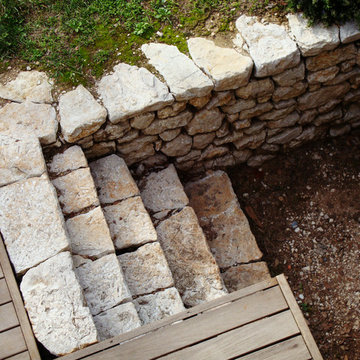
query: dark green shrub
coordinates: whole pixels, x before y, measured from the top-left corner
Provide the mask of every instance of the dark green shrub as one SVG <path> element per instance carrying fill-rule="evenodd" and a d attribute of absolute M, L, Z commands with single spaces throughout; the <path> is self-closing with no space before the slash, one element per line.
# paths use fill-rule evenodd
<path fill-rule="evenodd" d="M 290 8 L 296 11 L 301 10 L 312 23 L 319 21 L 324 23 L 327 25 L 344 23 L 349 20 L 355 20 L 360 25 L 360 0 L 288 0 L 288 4 Z"/>

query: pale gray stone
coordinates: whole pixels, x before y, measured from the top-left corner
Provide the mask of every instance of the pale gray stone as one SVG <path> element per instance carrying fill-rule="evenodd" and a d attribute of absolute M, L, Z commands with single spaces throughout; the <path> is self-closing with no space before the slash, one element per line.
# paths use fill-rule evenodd
<path fill-rule="evenodd" d="M 66 221 L 66 225 L 69 236 L 72 254 L 80 255 L 88 257 L 97 258 L 107 254 L 114 253 L 114 247 L 104 215 L 100 207 L 98 207 L 88 212 L 71 218 Z"/>
<path fill-rule="evenodd" d="M 271 137 L 266 141 L 270 144 L 285 144 L 289 142 L 301 134 L 302 130 L 302 126 L 296 126 L 298 127 L 291 128 L 284 131 L 272 137 Z"/>
<path fill-rule="evenodd" d="M 251 167 L 258 167 L 262 165 L 265 162 L 274 158 L 276 156 L 274 155 L 257 155 L 250 157 L 247 161 L 247 165 Z"/>
<path fill-rule="evenodd" d="M 274 24 L 265 25 L 257 21 L 257 17 L 250 17 L 243 15 L 237 19 L 236 24 L 237 29 L 245 40 L 249 48 L 249 52 L 255 64 L 255 77 L 263 77 L 278 74 L 288 68 L 296 66 L 300 60 L 300 54 L 295 42 L 290 39 L 284 27 Z"/>
<path fill-rule="evenodd" d="M 76 268 L 76 272 L 86 300 L 92 315 L 96 315 L 103 311 L 108 310 L 121 303 L 130 300 L 131 296 L 123 275 L 119 262 L 115 254 L 109 254 L 91 262 L 86 263 Z"/>
<path fill-rule="evenodd" d="M 225 115 L 221 113 L 219 109 L 214 109 L 210 110 L 204 109 L 195 114 L 193 118 L 186 127 L 186 129 L 189 135 L 195 135 L 199 133 L 206 133 L 215 131 L 220 128 L 223 119 Z"/>
<path fill-rule="evenodd" d="M 66 175 L 56 178 L 52 182 L 58 192 L 58 198 L 62 208 L 63 213 L 66 215 L 77 213 L 91 206 L 98 206 L 99 202 L 96 191 L 93 179 L 88 168 L 84 168 L 73 171 Z"/>
<path fill-rule="evenodd" d="M 102 341 L 122 334 L 135 329 L 141 326 L 141 322 L 138 315 L 135 307 L 133 303 L 129 302 L 129 303 L 122 304 L 94 316 L 94 321 L 98 334 L 99 340 Z"/>
<path fill-rule="evenodd" d="M 173 117 L 177 115 L 181 112 L 186 109 L 187 102 L 185 101 L 181 102 L 175 102 L 171 105 L 157 111 L 157 117 L 160 119 L 165 119 L 169 117 Z"/>
<path fill-rule="evenodd" d="M 248 56 L 241 55 L 240 53 L 233 49 L 216 46 L 213 41 L 202 38 L 190 38 L 187 42 L 190 54 L 190 55 L 197 66 L 205 72 L 213 81 L 215 86 L 214 89 L 217 91 L 221 91 L 233 89 L 243 86 L 247 84 L 251 74 L 253 65 L 252 59 Z"/>
<path fill-rule="evenodd" d="M 87 158 L 87 159 L 91 160 L 111 154 L 115 152 L 116 150 L 116 145 L 115 141 L 105 141 L 107 142 L 102 142 L 93 144 L 92 146 L 86 149 L 85 150 L 85 154 Z"/>
<path fill-rule="evenodd" d="M 213 141 L 216 135 L 215 133 L 208 133 L 204 134 L 199 134 L 194 136 L 193 139 L 193 148 L 196 149 L 203 149 Z"/>
<path fill-rule="evenodd" d="M 148 127 L 152 122 L 155 118 L 155 113 L 153 112 L 149 112 L 147 113 L 138 115 L 133 118 L 130 122 L 132 127 L 138 129 L 144 129 Z"/>
<path fill-rule="evenodd" d="M 144 112 L 157 110 L 173 102 L 173 97 L 169 92 L 167 86 L 160 81 L 146 69 L 121 63 L 114 67 L 114 72 L 110 75 L 104 76 L 97 85 L 97 89 L 108 112 L 110 121 L 115 124 L 121 121 Z"/>
<path fill-rule="evenodd" d="M 116 155 L 111 155 L 90 163 L 91 172 L 96 186 L 101 204 L 110 204 L 116 201 L 125 199 L 139 194 L 139 190 L 130 173 L 126 164 L 123 159 Z"/>
<path fill-rule="evenodd" d="M 72 254 L 72 258 L 74 266 L 74 268 L 76 268 L 87 263 L 91 263 L 93 261 L 88 258 L 82 257 L 84 256 L 76 255 Z"/>
<path fill-rule="evenodd" d="M 21 180 L 28 178 L 39 176 L 46 172 L 45 160 L 44 159 L 41 147 L 37 138 L 30 134 L 25 137 L 17 136 L 14 134 L 5 135 L 4 133 L 0 133 L 0 187 Z"/>
<path fill-rule="evenodd" d="M 153 241 L 157 241 L 157 235 L 152 223 L 149 215 L 146 211 L 140 197 L 136 196 L 122 201 L 120 203 L 113 205 L 104 207 L 103 211 L 110 230 L 110 233 L 116 249 L 124 249 L 129 247 L 141 245 Z"/>
<path fill-rule="evenodd" d="M 188 100 L 192 98 L 204 96 L 210 93 L 214 86 L 211 80 L 185 55 L 180 52 L 176 46 L 161 44 L 151 43 L 142 45 L 141 49 L 149 61 L 164 78 L 170 89 L 170 90 L 178 101 Z"/>
<path fill-rule="evenodd" d="M 113 140 L 115 140 L 124 136 L 131 128 L 129 123 L 129 119 L 124 121 L 117 124 L 108 123 L 105 128 L 100 129 L 95 133 L 94 134 L 94 140 L 98 142 Z M 133 118 L 132 121 L 134 120 Z"/>
<path fill-rule="evenodd" d="M 305 67 L 304 62 L 299 62 L 301 63 L 297 66 L 291 69 L 286 70 L 283 72 L 277 75 L 273 76 L 274 81 L 280 86 L 284 86 L 289 87 L 302 80 L 305 78 Z"/>
<path fill-rule="evenodd" d="M 135 251 L 123 254 L 118 257 L 123 270 L 126 281 L 133 296 L 153 293 L 155 291 L 174 286 L 173 278 L 163 251 L 159 243 L 155 241 L 154 243 L 146 244 Z"/>
<path fill-rule="evenodd" d="M 223 296 L 226 292 L 221 281 L 220 272 L 214 258 L 209 250 L 205 237 L 193 209 L 189 207 L 185 208 L 160 223 L 156 228 L 161 245 L 163 249 L 173 275 L 176 287 L 180 294 L 185 305 L 190 306 L 194 306 L 214 299 Z"/>
<path fill-rule="evenodd" d="M 184 306 L 179 293 L 176 288 L 170 288 L 158 292 L 154 294 L 147 295 L 139 297 L 134 301 L 139 317 L 144 325 L 151 323 L 155 321 L 159 321 L 165 319 L 166 317 L 174 315 L 185 310 Z"/>
<path fill-rule="evenodd" d="M 184 134 L 180 134 L 180 135 L 175 138 L 175 139 L 165 143 L 161 148 L 161 152 L 162 152 L 166 155 L 172 157 L 183 156 L 187 154 L 191 150 L 192 144 L 192 137 Z"/>
<path fill-rule="evenodd" d="M 44 72 L 32 71 L 23 71 L 18 74 L 15 80 L 13 80 L 4 85 L 0 83 L 0 97 L 5 99 L 17 102 L 31 101 L 37 103 L 52 103 L 53 100 L 51 92 L 52 88 L 52 84 L 47 76 Z"/>
<path fill-rule="evenodd" d="M 289 22 L 290 32 L 291 35 L 298 45 L 303 56 L 313 56 L 318 54 L 321 52 L 334 49 L 340 43 L 339 34 L 339 28 L 335 25 L 328 27 L 320 23 L 309 26 L 308 21 L 302 14 L 288 14 L 287 18 Z"/>
<path fill-rule="evenodd" d="M 170 141 L 174 139 L 180 134 L 181 130 L 182 129 L 173 129 L 171 130 L 167 130 L 160 134 L 159 135 L 160 138 L 164 141 Z"/>
<path fill-rule="evenodd" d="M 51 161 L 47 164 L 49 172 L 54 175 L 60 175 L 65 172 L 87 167 L 88 165 L 87 160 L 80 146 L 75 145 L 67 149 L 62 153 L 55 154 Z"/>
<path fill-rule="evenodd" d="M 10 131 L 18 135 L 21 133 L 27 134 L 28 133 L 32 133 L 37 136 L 42 144 L 45 145 L 53 143 L 56 141 L 56 137 L 58 126 L 55 109 L 51 105 L 43 104 L 37 104 L 27 101 L 21 104 L 9 103 L 0 109 L 0 132 Z"/>
<path fill-rule="evenodd" d="M 359 25 L 354 21 L 349 21 L 344 24 L 340 26 L 340 39 L 343 44 L 344 44 L 356 41 L 360 39 L 360 32 Z"/>
<path fill-rule="evenodd" d="M 234 114 L 244 110 L 250 109 L 255 107 L 256 105 L 256 101 L 251 99 L 247 100 L 239 99 L 234 104 L 230 105 L 222 106 L 222 109 L 225 113 L 230 114 Z"/>
<path fill-rule="evenodd" d="M 69 252 L 63 252 L 51 258 L 34 268 L 29 270 L 23 277 L 20 287 L 24 300 L 25 306 L 31 322 L 34 333 L 39 342 L 53 354 L 59 356 L 67 354 L 91 344 L 97 342 L 97 334 L 95 326 L 89 310 L 85 305 L 84 297 L 77 279 L 73 270 L 73 263 Z"/>

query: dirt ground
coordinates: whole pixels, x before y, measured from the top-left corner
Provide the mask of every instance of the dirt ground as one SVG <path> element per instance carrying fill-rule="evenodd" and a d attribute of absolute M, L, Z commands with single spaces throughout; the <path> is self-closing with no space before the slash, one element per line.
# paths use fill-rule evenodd
<path fill-rule="evenodd" d="M 360 360 L 360 130 L 351 135 L 337 139 L 329 139 L 316 144 L 312 144 L 277 158 L 263 165 L 261 169 L 242 167 L 231 169 L 229 173 L 242 207 L 250 220 L 250 225 L 273 275 L 285 273 L 298 302 L 303 311 L 318 345 L 325 359 Z"/>

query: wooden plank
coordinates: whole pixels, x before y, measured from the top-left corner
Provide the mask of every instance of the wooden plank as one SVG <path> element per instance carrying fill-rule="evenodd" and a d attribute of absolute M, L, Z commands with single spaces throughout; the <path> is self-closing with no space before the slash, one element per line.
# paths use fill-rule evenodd
<path fill-rule="evenodd" d="M 41 360 L 34 335 L 29 321 L 17 283 L 14 275 L 12 269 L 1 235 L 0 236 L 0 263 L 6 279 L 7 284 L 15 309 L 24 337 L 31 360 Z"/>
<path fill-rule="evenodd" d="M 3 270 L 2 272 L 1 264 L 0 266 L 0 279 L 4 277 Z"/>
<path fill-rule="evenodd" d="M 7 284 L 5 279 L 4 278 L 0 280 L 0 305 L 4 304 L 11 301 L 12 300 L 11 297 Z"/>
<path fill-rule="evenodd" d="M 27 351 L 22 353 L 21 353 L 8 358 L 5 360 L 30 360 L 30 356 L 28 352 Z"/>
<path fill-rule="evenodd" d="M 0 332 L 15 327 L 19 325 L 19 322 L 12 302 L 5 304 L 0 306 Z"/>
<path fill-rule="evenodd" d="M 90 346 L 63 357 L 64 360 L 76 360 L 103 350 L 111 348 L 121 343 L 144 334 L 150 333 L 156 330 L 172 324 L 172 323 L 190 318 L 197 314 L 204 312 L 231 302 L 251 295 L 257 292 L 265 290 L 278 285 L 277 281 L 274 277 L 273 279 L 267 280 L 245 288 L 227 295 L 200 305 L 194 307 L 160 321 L 146 325 L 124 334 L 112 338 Z"/>
<path fill-rule="evenodd" d="M 307 348 L 301 335 L 300 335 L 293 338 L 286 340 L 274 345 L 241 357 L 237 358 L 237 360 L 301 360 L 308 360 L 312 358 Z"/>
<path fill-rule="evenodd" d="M 115 347 L 101 352 L 101 359 L 126 359 L 139 360 L 152 359 L 191 345 L 203 340 L 233 329 L 261 318 L 288 309 L 288 307 L 278 287 L 274 287 L 264 291 L 258 292 L 252 295 L 210 311 L 201 314 L 181 322 L 157 330 L 146 335 Z M 88 357 L 87 359 L 97 359 L 98 355 Z"/>
<path fill-rule="evenodd" d="M 26 346 L 22 332 L 20 326 L 12 329 L 5 332 L 0 333 L 0 360 L 22 352 L 26 350 Z"/>
<path fill-rule="evenodd" d="M 284 275 L 283 274 L 276 277 L 278 281 L 279 285 L 288 304 L 290 308 L 296 322 L 299 328 L 310 353 L 314 360 L 324 360 L 320 352 L 312 335 L 304 317 L 298 305 L 289 285 Z"/>
<path fill-rule="evenodd" d="M 201 360 L 228 360 L 277 342 L 285 338 L 298 334 L 299 330 L 290 310 L 272 316 L 243 326 L 220 335 L 216 337 L 160 358 L 162 360 Z"/>

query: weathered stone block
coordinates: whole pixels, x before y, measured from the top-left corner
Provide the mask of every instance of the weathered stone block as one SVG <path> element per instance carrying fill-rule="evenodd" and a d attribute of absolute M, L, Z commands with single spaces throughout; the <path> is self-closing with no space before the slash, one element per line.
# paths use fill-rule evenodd
<path fill-rule="evenodd" d="M 165 155 L 173 157 L 182 156 L 186 155 L 191 150 L 192 144 L 192 137 L 184 134 L 181 134 L 173 140 L 169 141 L 171 142 L 166 142 L 161 148 L 161 150 Z"/>
<path fill-rule="evenodd" d="M 116 149 L 123 155 L 128 155 L 132 153 L 137 151 L 146 145 L 150 143 L 154 142 L 159 138 L 156 136 L 142 136 L 128 143 L 119 144 Z"/>
<path fill-rule="evenodd" d="M 273 106 L 270 102 L 265 103 L 259 104 L 252 108 L 248 110 L 241 111 L 239 116 L 240 120 L 247 119 L 249 119 L 253 117 L 256 117 L 262 114 L 271 110 L 272 110 Z"/>
<path fill-rule="evenodd" d="M 164 108 L 157 111 L 157 115 L 158 119 L 165 119 L 169 117 L 173 117 L 177 115 L 186 109 L 187 103 L 188 102 L 184 101 L 182 102 L 174 102 L 172 105 L 164 107 Z"/>
<path fill-rule="evenodd" d="M 340 70 L 338 66 L 332 66 L 332 67 L 321 70 L 314 72 L 310 72 L 307 77 L 309 84 L 321 83 L 329 81 L 335 78 L 335 77 L 338 73 Z"/>
<path fill-rule="evenodd" d="M 300 119 L 300 115 L 295 111 L 294 112 L 286 116 L 285 118 L 277 120 L 267 122 L 267 127 L 271 129 L 277 128 L 290 127 L 294 126 L 299 120 Z"/>
<path fill-rule="evenodd" d="M 285 100 L 299 96 L 305 92 L 307 88 L 307 84 L 305 81 L 301 81 L 289 87 L 280 87 L 276 88 L 273 94 L 272 99 L 276 102 L 283 100 Z"/>
<path fill-rule="evenodd" d="M 360 39 L 360 32 L 358 24 L 354 21 L 350 21 L 340 26 L 340 38 L 342 43 L 344 44 L 348 43 L 353 42 Z"/>
<path fill-rule="evenodd" d="M 238 140 L 235 141 L 234 144 L 237 150 L 243 149 L 246 148 L 254 149 L 260 146 L 265 140 L 266 135 L 266 131 L 264 130 L 257 134 L 247 136 L 245 135 Z"/>
<path fill-rule="evenodd" d="M 291 128 L 284 131 L 278 134 L 267 139 L 267 143 L 272 144 L 285 144 L 289 142 L 301 134 L 302 130 L 302 126 L 296 126 L 298 127 Z"/>
<path fill-rule="evenodd" d="M 253 155 L 255 156 L 251 156 L 247 161 L 247 165 L 250 167 L 258 167 L 262 165 L 263 163 L 272 159 L 276 156 L 274 155 Z"/>
<path fill-rule="evenodd" d="M 215 133 L 208 133 L 204 134 L 199 134 L 194 136 L 193 139 L 193 148 L 196 149 L 203 149 L 213 141 L 216 135 Z"/>
<path fill-rule="evenodd" d="M 216 131 L 221 125 L 223 119 L 225 115 L 221 113 L 218 109 L 214 109 L 210 110 L 205 109 L 196 113 L 193 118 L 186 127 L 186 129 L 189 135 L 195 135 L 199 133 L 204 133 Z"/>
<path fill-rule="evenodd" d="M 119 139 L 129 132 L 130 128 L 129 120 L 124 120 L 126 121 L 120 122 L 121 123 L 115 125 L 111 123 L 108 123 L 105 128 L 101 129 L 100 129 L 95 133 L 94 134 L 94 140 L 98 142 L 113 140 Z"/>
<path fill-rule="evenodd" d="M 293 85 L 298 82 L 303 80 L 305 77 L 305 66 L 303 62 L 302 61 L 299 65 L 293 68 L 286 70 L 283 72 L 277 75 L 273 76 L 274 81 L 280 86 L 288 87 Z"/>
<path fill-rule="evenodd" d="M 179 129 L 167 130 L 158 135 L 164 141 L 170 141 L 174 139 L 180 134 L 181 130 L 179 127 Z"/>
<path fill-rule="evenodd" d="M 152 122 L 155 118 L 155 113 L 153 112 L 149 112 L 147 113 L 138 115 L 131 119 L 130 123 L 133 128 L 139 129 L 141 130 L 147 128 Z"/>
<path fill-rule="evenodd" d="M 234 104 L 230 105 L 222 106 L 222 110 L 226 113 L 231 115 L 239 112 L 245 110 L 253 108 L 256 106 L 256 101 L 251 99 L 247 100 L 241 99 L 239 100 L 237 100 Z"/>
<path fill-rule="evenodd" d="M 267 79 L 257 80 L 251 80 L 247 85 L 236 90 L 236 96 L 243 99 L 255 99 L 253 98 L 263 97 L 270 94 L 274 91 L 274 85 L 273 81 L 269 78 L 265 78 Z"/>
<path fill-rule="evenodd" d="M 85 154 L 87 158 L 87 159 L 91 160 L 111 154 L 115 152 L 116 150 L 116 146 L 115 141 L 107 141 L 103 142 L 97 143 L 94 144 L 90 147 L 85 150 Z"/>

